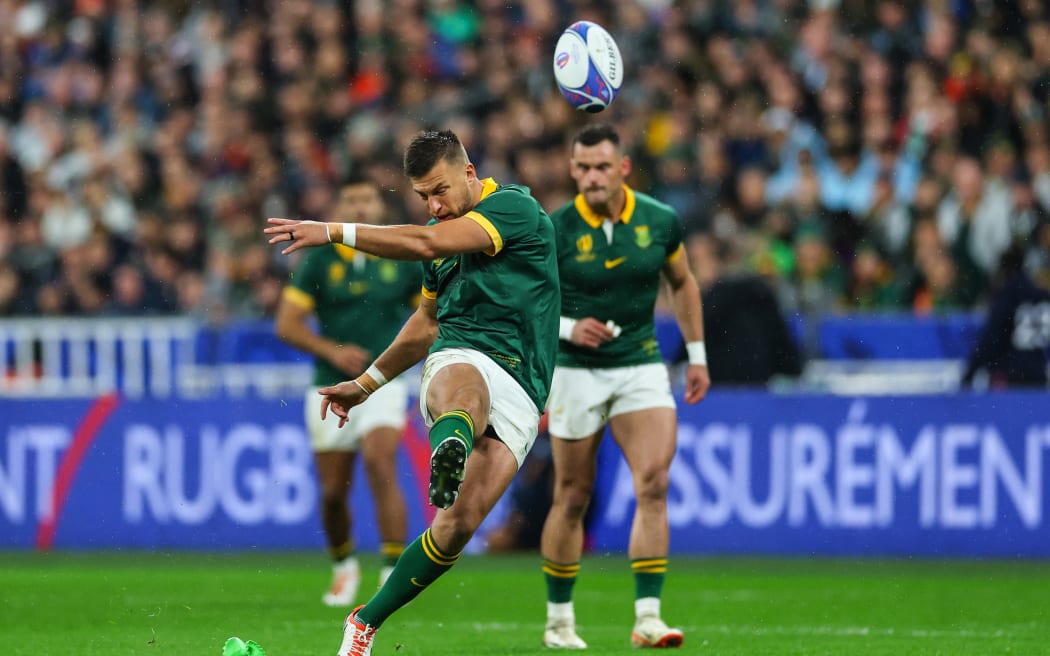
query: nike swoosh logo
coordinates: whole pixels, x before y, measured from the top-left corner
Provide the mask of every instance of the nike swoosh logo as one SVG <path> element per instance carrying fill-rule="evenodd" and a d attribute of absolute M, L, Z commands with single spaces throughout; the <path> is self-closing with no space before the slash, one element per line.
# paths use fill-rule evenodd
<path fill-rule="evenodd" d="M 415 577 L 412 577 L 410 580 L 411 584 L 417 587 L 421 588 L 425 588 L 426 586 L 425 584 L 419 583 Z"/>
<path fill-rule="evenodd" d="M 605 260 L 605 269 L 611 269 L 623 263 L 627 259 L 625 255 L 624 257 L 617 258 L 613 260 Z"/>

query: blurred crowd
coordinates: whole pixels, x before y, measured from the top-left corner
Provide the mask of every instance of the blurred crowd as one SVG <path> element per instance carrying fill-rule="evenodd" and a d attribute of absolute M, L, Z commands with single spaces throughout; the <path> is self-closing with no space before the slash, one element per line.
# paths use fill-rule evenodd
<path fill-rule="evenodd" d="M 1040 0 L 641 0 L 618 2 L 555 0 L 199 0 L 0 0 L 0 315 L 102 315 L 191 314 L 210 321 L 271 316 L 292 261 L 267 245 L 260 232 L 268 215 L 323 219 L 339 180 L 352 173 L 373 176 L 383 187 L 392 222 L 424 222 L 427 217 L 400 173 L 400 153 L 411 134 L 424 127 L 450 127 L 460 134 L 482 175 L 528 185 L 550 211 L 573 196 L 566 139 L 592 117 L 575 111 L 560 97 L 551 75 L 552 48 L 562 29 L 575 19 L 597 20 L 615 36 L 625 59 L 626 79 L 621 95 L 601 117 L 618 125 L 634 162 L 631 184 L 673 205 L 681 214 L 694 258 L 710 260 L 700 273 L 703 284 L 741 272 L 768 281 L 785 312 L 906 311 L 921 313 L 979 308 L 986 302 L 1000 257 L 1012 244 L 1024 249 L 1024 267 L 1039 284 L 1050 287 L 1050 15 Z"/>

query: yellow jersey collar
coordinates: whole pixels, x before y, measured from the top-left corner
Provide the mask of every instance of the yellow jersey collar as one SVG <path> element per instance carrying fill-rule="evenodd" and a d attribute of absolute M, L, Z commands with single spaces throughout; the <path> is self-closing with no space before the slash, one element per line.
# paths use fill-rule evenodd
<path fill-rule="evenodd" d="M 496 191 L 498 184 L 493 178 L 489 177 L 482 180 L 483 189 L 479 201 L 484 200 L 487 196 Z"/>
<path fill-rule="evenodd" d="M 606 217 L 601 216 L 594 212 L 588 205 L 583 195 L 580 194 L 576 196 L 574 203 L 576 209 L 584 221 L 589 224 L 592 228 L 599 228 Z M 623 185 L 623 189 L 625 194 L 625 200 L 624 207 L 619 218 L 624 224 L 629 224 L 636 206 L 636 200 L 634 192 L 627 185 Z"/>

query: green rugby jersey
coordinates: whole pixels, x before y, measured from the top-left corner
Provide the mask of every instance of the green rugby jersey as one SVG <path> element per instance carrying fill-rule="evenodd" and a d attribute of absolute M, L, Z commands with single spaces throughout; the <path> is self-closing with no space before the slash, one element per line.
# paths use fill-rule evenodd
<path fill-rule="evenodd" d="M 577 346 L 565 340 L 559 342 L 558 366 L 590 368 L 622 367 L 662 361 L 654 330 L 654 308 L 660 283 L 660 273 L 664 265 L 677 259 L 683 253 L 681 221 L 672 208 L 643 193 L 636 192 L 625 186 L 626 202 L 619 221 L 613 224 L 611 242 L 603 229 L 604 217 L 594 214 L 581 195 L 552 214 L 557 236 L 559 269 L 562 288 L 562 316 L 577 319 L 592 317 L 604 323 L 610 320 L 622 327 L 622 334 L 597 349 Z"/>
<path fill-rule="evenodd" d="M 336 342 L 357 344 L 377 356 L 391 343 L 412 311 L 419 289 L 421 272 L 418 263 L 388 260 L 361 253 L 341 244 L 309 250 L 284 290 L 284 298 L 316 313 L 320 333 Z M 330 385 L 348 379 L 349 375 L 335 368 L 324 359 L 315 357 L 314 385 Z"/>
<path fill-rule="evenodd" d="M 554 247 L 554 232 L 551 220 L 525 186 L 499 185 L 489 177 L 483 181 L 484 189 L 479 203 L 466 216 L 481 225 L 490 235 L 495 246 L 485 253 L 469 253 L 431 261 L 424 268 L 423 295 L 436 300 L 439 332 L 431 351 L 455 347 L 470 348 L 487 354 L 519 383 L 542 412 L 549 392 L 557 349 L 560 302 L 558 270 Z"/>

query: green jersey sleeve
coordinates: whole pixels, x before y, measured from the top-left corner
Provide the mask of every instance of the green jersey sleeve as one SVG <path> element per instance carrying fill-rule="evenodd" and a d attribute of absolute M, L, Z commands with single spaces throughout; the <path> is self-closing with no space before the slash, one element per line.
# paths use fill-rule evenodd
<path fill-rule="evenodd" d="M 473 210 L 466 215 L 484 228 L 488 233 L 493 242 L 493 248 L 484 252 L 489 255 L 495 255 L 501 251 L 506 243 L 519 239 L 537 230 L 536 199 L 512 186 L 507 186 L 483 198 Z"/>
<path fill-rule="evenodd" d="M 307 303 L 312 308 L 323 302 L 324 289 L 323 264 L 325 253 L 320 249 L 310 249 L 290 277 L 287 286 L 302 303 Z"/>

